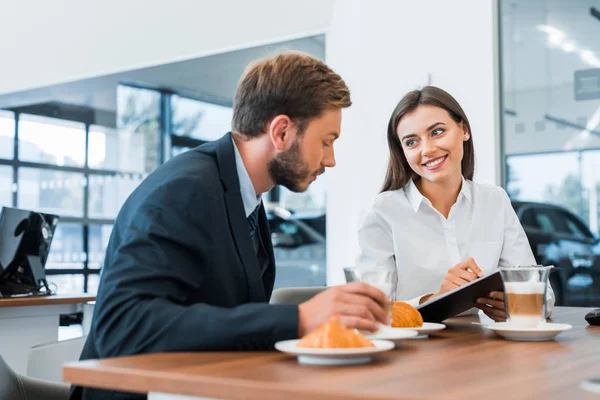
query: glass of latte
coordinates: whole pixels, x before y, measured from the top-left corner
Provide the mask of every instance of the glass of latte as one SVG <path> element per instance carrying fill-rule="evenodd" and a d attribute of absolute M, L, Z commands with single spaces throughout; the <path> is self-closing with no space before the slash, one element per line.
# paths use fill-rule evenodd
<path fill-rule="evenodd" d="M 534 328 L 545 322 L 546 312 L 546 293 L 549 274 L 552 266 L 523 266 L 521 267 L 512 267 L 500 268 L 500 272 L 502 277 L 505 295 L 505 302 L 508 321 L 518 327 L 529 328 Z"/>

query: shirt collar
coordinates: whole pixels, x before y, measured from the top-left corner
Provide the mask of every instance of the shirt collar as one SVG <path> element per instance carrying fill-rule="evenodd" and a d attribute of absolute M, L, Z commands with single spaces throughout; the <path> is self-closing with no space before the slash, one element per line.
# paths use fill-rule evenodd
<path fill-rule="evenodd" d="M 420 192 L 416 186 L 412 178 L 405 187 L 405 193 L 414 211 L 417 212 L 424 198 L 424 197 Z"/>
<path fill-rule="evenodd" d="M 471 204 L 472 202 L 472 186 L 473 186 L 471 181 L 467 180 L 463 177 L 462 178 L 462 183 L 461 190 L 458 197 L 457 201 L 457 203 L 461 196 L 464 196 Z"/>
<path fill-rule="evenodd" d="M 420 192 L 416 186 L 412 178 L 404 188 L 406 196 L 410 203 L 414 211 L 417 212 L 421 204 L 424 200 L 429 203 L 429 202 Z M 472 186 L 471 182 L 462 177 L 461 189 L 457 198 L 457 203 L 460 201 L 461 197 L 465 197 L 472 204 Z"/>
<path fill-rule="evenodd" d="M 240 153 L 232 136 L 232 140 L 235 154 L 236 167 L 240 188 L 241 195 L 245 211 L 246 217 L 247 217 L 254 211 L 261 201 L 261 196 L 256 194 L 254 187 L 247 171 Z"/>

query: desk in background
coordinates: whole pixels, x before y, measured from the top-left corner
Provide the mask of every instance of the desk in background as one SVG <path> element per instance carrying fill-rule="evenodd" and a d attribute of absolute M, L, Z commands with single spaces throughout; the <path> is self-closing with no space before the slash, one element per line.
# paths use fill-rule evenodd
<path fill-rule="evenodd" d="M 84 303 L 95 300 L 95 296 L 69 295 L 54 295 L 52 296 L 45 296 L 14 298 L 0 298 L 0 353 L 5 360 L 17 373 L 26 375 L 27 358 L 30 350 L 33 346 L 58 341 L 59 315 L 81 312 Z"/>
<path fill-rule="evenodd" d="M 503 399 L 599 399 L 578 386 L 583 379 L 600 376 L 600 327 L 588 326 L 583 316 L 591 309 L 581 308 L 555 307 L 553 322 L 570 323 L 574 328 L 559 335 L 554 342 L 515 342 L 507 341 L 478 325 L 472 323 L 473 317 L 457 318 L 448 321 L 449 328 L 437 335 L 425 340 L 409 340 L 398 349 L 382 354 L 371 364 L 357 366 L 329 367 L 299 365 L 296 358 L 277 352 L 211 352 L 156 354 L 101 360 L 91 360 L 69 364 L 64 369 L 64 381 L 80 385 L 132 392 L 149 393 L 149 400 L 175 400 L 208 398 L 249 399 L 351 399 L 411 399 L 418 398 Z"/>

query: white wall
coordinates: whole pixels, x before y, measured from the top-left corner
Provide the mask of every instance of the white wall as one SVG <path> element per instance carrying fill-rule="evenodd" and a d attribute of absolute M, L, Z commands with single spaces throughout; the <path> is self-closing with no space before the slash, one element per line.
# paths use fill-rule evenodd
<path fill-rule="evenodd" d="M 0 77 L 0 94 L 177 61 L 274 42 L 321 33 L 327 29 L 331 16 L 332 0 L 307 0 L 300 2 L 273 0 L 238 1 L 234 0 L 112 0 L 92 1 L 70 0 L 20 0 L 2 2 L 0 9 Z"/>
<path fill-rule="evenodd" d="M 497 3 L 491 0 L 453 0 L 387 1 L 335 0 L 332 22 L 327 38 L 327 62 L 346 80 L 352 92 L 354 105 L 344 113 L 341 139 L 336 145 L 337 167 L 329 172 L 327 220 L 328 284 L 343 283 L 342 266 L 353 264 L 357 253 L 357 229 L 361 214 L 370 204 L 382 185 L 387 159 L 386 127 L 390 114 L 397 103 L 406 92 L 427 84 L 430 75 L 432 84 L 443 88 L 457 98 L 470 119 L 477 160 L 475 180 L 479 182 L 499 183 L 497 104 L 496 19 Z"/>

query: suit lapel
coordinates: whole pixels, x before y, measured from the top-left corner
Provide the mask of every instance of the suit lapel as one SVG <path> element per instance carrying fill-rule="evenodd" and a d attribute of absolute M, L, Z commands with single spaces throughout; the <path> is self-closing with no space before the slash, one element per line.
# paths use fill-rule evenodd
<path fill-rule="evenodd" d="M 225 202 L 228 216 L 229 226 L 233 236 L 238 254 L 244 267 L 248 283 L 250 302 L 263 302 L 267 301 L 260 268 L 252 242 L 245 214 L 236 167 L 236 163 L 231 134 L 229 133 L 216 142 L 216 151 L 220 177 L 225 187 Z"/>

